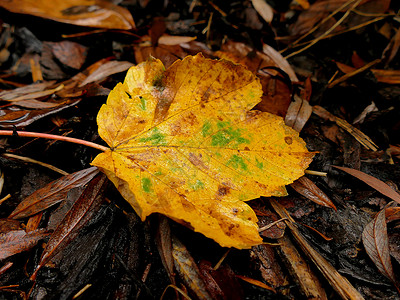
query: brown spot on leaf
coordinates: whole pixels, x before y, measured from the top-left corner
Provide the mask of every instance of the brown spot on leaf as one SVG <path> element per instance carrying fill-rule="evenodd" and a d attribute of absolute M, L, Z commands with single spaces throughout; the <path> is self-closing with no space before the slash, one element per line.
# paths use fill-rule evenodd
<path fill-rule="evenodd" d="M 249 151 L 250 150 L 249 147 L 245 146 L 247 147 L 244 147 L 245 152 L 246 151 Z"/>
<path fill-rule="evenodd" d="M 202 96 L 200 101 L 206 103 L 209 101 L 210 95 L 210 93 L 211 95 L 210 90 L 207 90 Z"/>
<path fill-rule="evenodd" d="M 291 145 L 293 141 L 291 137 L 286 136 L 284 139 L 287 144 L 290 145 Z"/>
<path fill-rule="evenodd" d="M 230 188 L 226 186 L 219 186 L 217 193 L 218 196 L 221 197 L 225 196 L 226 195 L 230 192 Z"/>
<path fill-rule="evenodd" d="M 189 153 L 189 154 L 188 158 L 191 163 L 197 167 L 201 168 L 199 169 L 204 169 L 208 170 L 209 168 L 208 166 L 204 164 L 203 160 L 200 158 L 202 158 L 201 154 L 197 156 L 197 155 L 193 153 Z"/>

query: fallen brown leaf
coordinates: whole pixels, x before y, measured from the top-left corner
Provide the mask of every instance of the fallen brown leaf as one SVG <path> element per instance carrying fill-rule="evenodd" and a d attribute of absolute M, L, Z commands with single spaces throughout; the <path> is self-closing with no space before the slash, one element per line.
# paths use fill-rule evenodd
<path fill-rule="evenodd" d="M 1 260 L 16 254 L 30 249 L 36 245 L 38 241 L 46 237 L 49 233 L 44 229 L 39 229 L 28 233 L 23 230 L 14 230 L 0 235 L 0 260 Z"/>
<path fill-rule="evenodd" d="M 400 84 L 400 70 L 389 70 L 371 69 L 372 72 L 376 78 L 378 82 L 392 84 Z"/>
<path fill-rule="evenodd" d="M 89 182 L 98 172 L 97 167 L 92 167 L 61 177 L 61 178 L 50 183 L 44 187 L 36 191 L 22 201 L 10 215 L 9 218 L 17 219 L 26 217 L 37 213 L 63 200 L 71 189 L 77 187 L 82 186 Z"/>
<path fill-rule="evenodd" d="M 278 263 L 279 258 L 276 254 L 274 250 L 275 246 L 272 246 L 267 244 L 264 244 L 253 247 L 251 255 L 259 260 L 258 267 L 260 271 L 262 277 L 265 282 L 272 287 L 278 290 L 282 294 L 288 293 L 288 286 L 289 284 L 288 279 L 284 274 L 284 272 L 280 263 Z"/>
<path fill-rule="evenodd" d="M 296 95 L 294 97 L 294 101 L 291 102 L 288 108 L 288 110 L 285 117 L 285 124 L 290 127 L 291 127 L 298 132 L 300 132 L 311 115 L 313 110 L 311 105 L 307 101 Z"/>
<path fill-rule="evenodd" d="M 110 61 L 100 66 L 84 80 L 81 82 L 79 86 L 81 87 L 89 83 L 97 81 L 102 80 L 113 74 L 114 74 L 125 71 L 130 68 L 133 64 L 129 62 L 125 61 Z"/>
<path fill-rule="evenodd" d="M 136 27 L 132 17 L 128 10 L 114 4 L 110 1 L 100 0 L 55 0 L 51 1 L 43 0 L 0 0 L 0 6 L 14 13 L 27 14 L 62 22 L 76 25 L 100 28 L 117 29 L 123 29 L 128 30 Z"/>
<path fill-rule="evenodd" d="M 381 273 L 392 281 L 399 290 L 399 288 L 393 268 L 391 261 L 389 249 L 389 245 L 385 215 L 386 208 L 379 212 L 371 222 L 367 224 L 362 234 L 362 238 L 365 249 L 368 255 Z"/>
<path fill-rule="evenodd" d="M 320 117 L 326 120 L 328 120 L 334 122 L 339 126 L 345 130 L 350 134 L 361 144 L 366 148 L 374 151 L 378 151 L 378 147 L 370 138 L 357 128 L 348 123 L 347 121 L 335 116 L 321 106 L 316 105 L 312 107 L 312 111 Z"/>
<path fill-rule="evenodd" d="M 269 23 L 272 21 L 274 13 L 272 7 L 264 0 L 251 0 L 252 4 L 255 9 L 264 20 L 268 23 Z"/>
<path fill-rule="evenodd" d="M 318 204 L 323 206 L 332 208 L 336 210 L 336 207 L 326 194 L 315 185 L 311 180 L 304 176 L 302 176 L 297 180 L 293 182 L 290 186 L 297 191 L 297 192 L 305 197 L 310 200 Z"/>
<path fill-rule="evenodd" d="M 47 88 L 53 86 L 55 82 L 56 81 L 47 81 L 39 83 L 35 83 L 21 87 L 11 90 L 5 90 L 0 92 L 0 100 L 7 101 L 11 101 L 15 99 L 17 99 L 23 96 L 28 95 L 23 99 L 29 99 L 36 98 L 32 96 L 32 94 L 42 92 Z"/>
<path fill-rule="evenodd" d="M 296 279 L 299 285 L 301 290 L 307 299 L 322 299 L 326 300 L 328 299 L 325 291 L 319 279 L 318 278 L 318 274 L 311 270 L 309 263 L 302 256 L 288 236 L 286 235 L 278 239 L 280 251 L 286 263 L 286 267 L 290 270 L 290 272 Z"/>
<path fill-rule="evenodd" d="M 13 231 L 17 230 L 22 229 L 21 224 L 20 226 L 20 221 L 12 219 L 0 219 L 0 234 L 10 232 L 8 231 Z"/>
<path fill-rule="evenodd" d="M 345 167 L 333 166 L 334 167 L 343 171 L 361 180 L 370 186 L 384 195 L 399 203 L 400 203 L 400 195 L 390 187 L 390 186 L 378 179 L 361 171 Z"/>
<path fill-rule="evenodd" d="M 54 56 L 64 65 L 77 70 L 81 68 L 84 63 L 86 59 L 88 48 L 84 46 L 74 42 L 68 41 L 62 41 L 60 42 L 52 43 L 48 42 L 48 44 L 52 49 Z"/>
<path fill-rule="evenodd" d="M 202 260 L 198 265 L 199 269 L 204 281 L 206 288 L 213 299 L 228 300 L 238 300 L 243 299 L 243 292 L 235 275 L 228 265 L 224 265 L 215 270 L 212 266 L 210 262 Z"/>
<path fill-rule="evenodd" d="M 68 244 L 79 232 L 79 231 L 88 220 L 97 212 L 104 197 L 104 191 L 106 187 L 107 180 L 105 175 L 101 174 L 93 178 L 81 195 L 68 212 L 62 221 L 52 234 L 41 257 L 40 262 L 30 280 L 34 280 L 39 269 L 48 262 Z"/>
<path fill-rule="evenodd" d="M 159 217 L 158 228 L 156 238 L 156 243 L 158 251 L 165 269 L 167 272 L 171 282 L 174 285 L 176 285 L 175 277 L 174 264 L 172 253 L 172 244 L 171 231 L 168 220 L 165 216 L 160 215 Z"/>
<path fill-rule="evenodd" d="M 16 110 L 3 108 L 5 109 L 0 110 L 0 128 L 7 129 L 11 128 L 12 129 L 16 128 L 19 129 L 31 124 L 36 121 L 47 116 L 54 114 L 75 105 L 81 101 L 79 97 L 78 99 L 68 99 L 58 104 L 58 106 L 49 108 L 37 109 L 33 110 L 27 109 Z"/>
<path fill-rule="evenodd" d="M 186 286 L 192 290 L 196 295 L 200 299 L 212 299 L 208 292 L 204 283 L 197 265 L 185 246 L 174 236 L 172 239 L 172 253 L 174 260 L 174 264 L 177 271 L 182 280 L 185 282 Z"/>

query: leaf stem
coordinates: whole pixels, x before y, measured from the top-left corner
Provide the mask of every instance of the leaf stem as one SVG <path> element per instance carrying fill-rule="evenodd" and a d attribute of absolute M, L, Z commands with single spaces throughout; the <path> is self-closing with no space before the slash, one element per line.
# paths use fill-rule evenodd
<path fill-rule="evenodd" d="M 0 131 L 0 136 L 10 136 L 14 135 L 22 137 L 28 137 L 43 138 L 47 139 L 58 140 L 82 145 L 97 149 L 104 152 L 105 151 L 109 150 L 109 148 L 98 144 L 80 139 L 63 136 L 56 135 L 43 133 L 33 132 L 23 131 L 1 130 Z"/>

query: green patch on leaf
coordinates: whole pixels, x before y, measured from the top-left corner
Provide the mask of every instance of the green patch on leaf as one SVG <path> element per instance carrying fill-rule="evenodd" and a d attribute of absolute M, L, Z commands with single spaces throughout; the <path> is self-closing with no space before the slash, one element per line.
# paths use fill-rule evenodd
<path fill-rule="evenodd" d="M 164 174 L 160 171 L 158 171 L 153 174 L 156 176 L 160 176 Z"/>
<path fill-rule="evenodd" d="M 247 170 L 247 165 L 242 157 L 237 155 L 234 155 L 228 160 L 227 165 L 228 166 L 230 166 L 234 168 L 235 169 L 239 169 L 239 168 L 245 171 Z"/>
<path fill-rule="evenodd" d="M 140 100 L 139 107 L 144 111 L 146 110 L 146 106 L 147 102 L 146 98 L 140 96 L 140 98 L 139 96 Z"/>
<path fill-rule="evenodd" d="M 139 139 L 139 141 L 145 143 L 149 142 L 153 145 L 163 145 L 166 143 L 165 139 L 165 135 L 161 133 L 157 127 L 153 129 L 151 134 L 150 136 Z"/>
<path fill-rule="evenodd" d="M 250 140 L 247 139 L 241 136 L 241 130 L 237 128 L 238 129 L 235 129 L 231 126 L 229 126 L 229 122 L 218 122 L 217 125 L 218 128 L 221 128 L 221 130 L 214 134 L 211 138 L 211 145 L 214 146 L 218 146 L 222 147 L 226 146 L 232 142 L 234 142 L 236 147 L 241 144 L 250 144 Z"/>
<path fill-rule="evenodd" d="M 143 191 L 147 193 L 151 193 L 152 191 L 152 184 L 150 179 L 146 177 L 144 177 L 143 179 L 142 177 L 141 183 Z"/>
<path fill-rule="evenodd" d="M 222 129 L 228 126 L 229 124 L 230 126 L 230 122 L 224 121 L 221 121 L 217 122 L 217 125 L 218 129 Z"/>

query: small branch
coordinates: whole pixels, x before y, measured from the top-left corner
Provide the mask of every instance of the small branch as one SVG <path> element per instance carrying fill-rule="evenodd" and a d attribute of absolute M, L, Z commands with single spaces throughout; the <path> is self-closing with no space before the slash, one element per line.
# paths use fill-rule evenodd
<path fill-rule="evenodd" d="M 33 132 L 20 131 L 4 130 L 0 130 L 0 136 L 11 136 L 16 135 L 22 137 L 26 137 L 43 138 L 47 139 L 58 140 L 72 143 L 79 144 L 97 149 L 104 152 L 111 149 L 107 147 L 91 142 L 75 138 L 68 137 L 50 134 L 41 133 Z"/>

